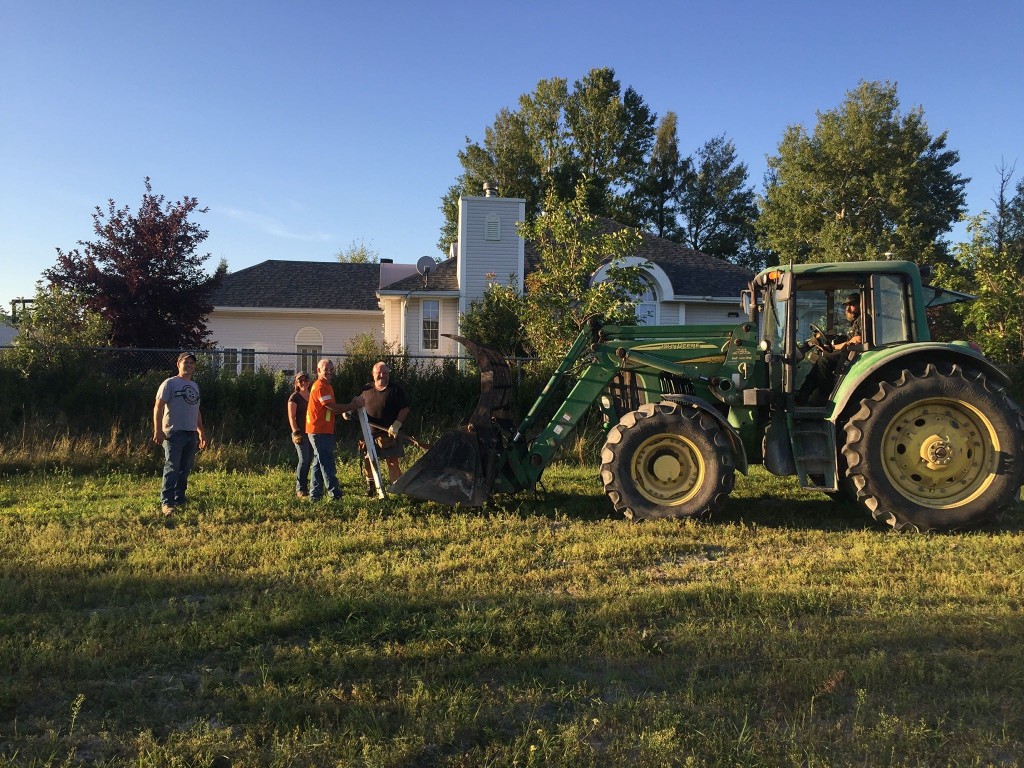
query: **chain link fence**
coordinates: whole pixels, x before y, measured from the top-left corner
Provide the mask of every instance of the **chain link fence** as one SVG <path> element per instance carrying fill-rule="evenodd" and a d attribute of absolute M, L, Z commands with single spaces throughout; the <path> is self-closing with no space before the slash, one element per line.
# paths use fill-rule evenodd
<path fill-rule="evenodd" d="M 288 377 L 301 370 L 315 375 L 319 359 L 331 359 L 337 367 L 343 367 L 347 361 L 372 361 L 383 359 L 393 367 L 426 369 L 454 365 L 464 370 L 476 362 L 469 355 L 453 356 L 419 355 L 383 351 L 374 356 L 366 353 L 306 351 L 275 351 L 248 349 L 198 349 L 82 347 L 64 348 L 57 352 L 92 359 L 92 366 L 111 376 L 128 376 L 156 372 L 177 372 L 177 356 L 184 350 L 196 356 L 197 362 L 197 375 L 204 373 L 222 376 L 230 376 L 261 371 Z M 525 368 L 533 366 L 538 362 L 533 358 L 507 358 L 514 378 L 519 378 Z M 16 348 L 9 346 L 0 346 L 0 364 L 4 361 L 6 353 L 11 352 Z"/>

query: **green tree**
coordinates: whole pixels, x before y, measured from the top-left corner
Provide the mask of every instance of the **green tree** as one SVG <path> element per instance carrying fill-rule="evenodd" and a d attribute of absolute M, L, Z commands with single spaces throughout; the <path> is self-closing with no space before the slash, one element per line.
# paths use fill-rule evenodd
<path fill-rule="evenodd" d="M 966 179 L 952 171 L 960 156 L 946 147 L 947 133 L 931 137 L 920 106 L 901 116 L 895 84 L 862 81 L 838 109 L 818 114 L 817 125 L 810 136 L 800 124 L 786 128 L 776 156 L 769 157 L 763 198 L 757 226 L 762 245 L 789 261 L 852 261 L 879 258 L 887 253 L 935 265 L 948 259 L 948 243 L 941 238 L 964 211 Z"/>
<path fill-rule="evenodd" d="M 203 265 L 210 255 L 197 253 L 197 249 L 207 238 L 208 232 L 189 219 L 192 214 L 207 212 L 193 196 L 168 204 L 163 195 L 153 195 L 149 177 L 145 181 L 145 192 L 138 212 L 133 214 L 128 207 L 118 208 L 109 199 L 106 213 L 97 205 L 93 217 L 96 240 L 92 242 L 78 241 L 83 250 L 58 251 L 57 264 L 44 272 L 44 278 L 61 290 L 79 296 L 86 307 L 100 316 L 110 325 L 110 344 L 121 347 L 199 348 L 207 345 L 207 317 L 213 308 L 210 302 L 211 292 L 223 276 L 226 266 L 222 265 L 212 277 L 203 272 Z"/>
<path fill-rule="evenodd" d="M 466 147 L 457 154 L 464 170 L 462 176 L 446 191 L 441 207 L 445 220 L 438 245 L 445 252 L 449 244 L 457 240 L 458 212 L 458 201 L 461 196 L 482 195 L 484 182 L 497 183 L 501 195 L 508 197 L 524 197 L 528 202 L 528 207 L 540 203 L 536 198 L 542 187 L 539 167 L 531 153 L 524 123 L 520 114 L 504 108 L 499 113 L 493 125 L 486 128 L 483 145 L 466 140 Z"/>
<path fill-rule="evenodd" d="M 645 289 L 643 265 L 626 265 L 623 260 L 635 253 L 641 242 L 640 234 L 632 228 L 624 227 L 612 230 L 588 210 L 582 184 L 570 202 L 561 201 L 553 190 L 548 193 L 542 215 L 519 226 L 522 236 L 533 243 L 540 256 L 539 268 L 527 276 L 522 315 L 527 342 L 531 350 L 547 364 L 554 366 L 560 361 L 591 316 L 598 313 L 613 323 L 635 323 L 635 297 Z M 605 261 L 610 263 L 606 279 L 595 283 L 592 278 Z"/>
<path fill-rule="evenodd" d="M 23 311 L 19 316 L 18 333 L 12 342 L 12 348 L 4 352 L 5 361 L 11 363 L 27 375 L 46 369 L 68 374 L 81 372 L 90 366 L 87 361 L 96 356 L 86 348 L 104 346 L 109 343 L 110 326 L 98 313 L 88 308 L 85 297 L 55 286 L 45 287 L 41 282 L 37 284 L 32 308 Z"/>
<path fill-rule="evenodd" d="M 677 114 L 669 110 L 658 123 L 653 147 L 646 172 L 634 188 L 632 204 L 639 214 L 639 221 L 661 238 L 675 239 L 679 236 L 678 221 L 679 203 L 684 177 L 690 173 L 691 160 L 680 155 L 677 131 Z"/>
<path fill-rule="evenodd" d="M 571 135 L 579 178 L 573 180 L 585 190 L 588 208 L 595 215 L 612 217 L 623 223 L 637 223 L 638 213 L 630 203 L 632 189 L 645 174 L 648 154 L 653 144 L 655 132 L 655 117 L 640 95 L 630 86 L 623 92 L 612 68 L 592 69 L 583 79 L 576 82 L 567 100 L 565 111 L 566 124 Z"/>
<path fill-rule="evenodd" d="M 502 109 L 484 133 L 482 144 L 466 138 L 466 147 L 457 154 L 464 171 L 443 196 L 440 207 L 445 219 L 438 245 L 443 252 L 457 238 L 458 198 L 463 195 L 481 195 L 484 182 L 496 182 L 501 196 L 525 198 L 528 219 L 539 213 L 549 192 L 554 191 L 560 199 L 568 199 L 582 186 L 590 208 L 597 215 L 613 216 L 625 223 L 638 223 L 630 194 L 645 172 L 647 155 L 653 142 L 655 118 L 639 94 L 631 88 L 622 89 L 612 69 L 592 69 L 585 78 L 574 82 L 571 92 L 563 78 L 540 80 L 532 93 L 519 96 L 517 109 Z"/>
<path fill-rule="evenodd" d="M 992 235 L 995 230 L 992 220 L 986 220 L 987 212 L 967 219 L 967 230 L 971 240 L 955 247 L 953 264 L 939 266 L 937 281 L 940 285 L 975 295 L 977 300 L 957 307 L 967 332 L 994 361 L 1021 371 L 1024 363 L 1024 280 L 1016 255 L 1006 242 L 999 245 Z"/>
<path fill-rule="evenodd" d="M 367 245 L 363 239 L 353 240 L 347 248 L 340 251 L 336 255 L 337 260 L 342 263 L 379 263 L 380 259 L 379 251 L 373 248 L 372 245 Z"/>
<path fill-rule="evenodd" d="M 460 319 L 460 335 L 496 349 L 507 356 L 516 357 L 530 356 L 534 353 L 527 343 L 523 321 L 526 310 L 524 299 L 515 288 L 516 276 L 510 275 L 507 283 L 498 282 L 495 275 L 489 274 L 483 298 L 472 301 L 468 310 Z"/>
<path fill-rule="evenodd" d="M 1019 391 L 1021 378 L 1024 373 L 1024 321 L 1021 310 L 1024 305 L 1024 181 L 1018 182 L 1013 197 L 1009 196 L 1013 167 L 1000 166 L 994 214 L 984 213 L 967 219 L 969 242 L 957 244 L 954 252 L 955 258 L 953 265 L 940 268 L 938 280 L 942 285 L 978 296 L 974 302 L 957 307 L 964 327 L 991 358 L 1010 369 Z"/>
<path fill-rule="evenodd" d="M 708 141 L 698 150 L 696 162 L 691 161 L 683 175 L 677 195 L 679 220 L 677 241 L 703 253 L 753 268 L 763 266 L 764 256 L 756 247 L 755 223 L 758 215 L 755 191 L 747 185 L 748 167 L 738 160 L 733 142 L 722 135 Z"/>
<path fill-rule="evenodd" d="M 989 222 L 987 229 L 996 250 L 1006 249 L 1009 257 L 1016 265 L 1018 271 L 1024 273 L 1024 178 L 1017 183 L 1015 193 L 1012 198 L 1008 198 L 1008 190 L 1010 189 L 1014 168 L 1003 163 L 998 169 L 1000 178 L 996 197 L 993 201 L 996 210 Z"/>

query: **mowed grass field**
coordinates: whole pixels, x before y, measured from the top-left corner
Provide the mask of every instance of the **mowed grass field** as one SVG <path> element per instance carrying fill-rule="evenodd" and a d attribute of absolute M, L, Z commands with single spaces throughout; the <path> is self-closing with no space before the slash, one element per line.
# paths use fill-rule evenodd
<path fill-rule="evenodd" d="M 1024 512 L 1019 505 L 993 530 L 951 535 L 897 535 L 877 526 L 858 508 L 836 504 L 757 469 L 738 483 L 727 509 L 711 522 L 669 521 L 634 524 L 613 515 L 593 467 L 554 466 L 545 474 L 546 497 L 504 499 L 484 510 L 453 509 L 406 499 L 366 500 L 353 464 L 341 468 L 346 500 L 313 505 L 294 500 L 289 466 L 234 471 L 203 458 L 191 485 L 191 507 L 170 521 L 158 514 L 158 471 L 12 471 L 0 478 L 0 766 L 983 766 L 1024 766 Z"/>

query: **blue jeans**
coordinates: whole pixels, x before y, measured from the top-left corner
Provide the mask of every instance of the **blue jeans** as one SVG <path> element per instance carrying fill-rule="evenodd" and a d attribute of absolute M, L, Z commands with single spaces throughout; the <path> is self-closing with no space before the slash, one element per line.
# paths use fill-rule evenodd
<path fill-rule="evenodd" d="M 165 455 L 161 499 L 162 505 L 175 506 L 185 504 L 188 478 L 193 466 L 199 442 L 198 431 L 175 431 L 166 435 L 163 444 Z"/>
<path fill-rule="evenodd" d="M 309 478 L 311 466 L 315 474 L 315 482 L 318 486 L 322 485 L 322 474 L 319 466 L 314 466 L 314 454 L 313 447 L 308 435 L 304 435 L 301 443 L 295 445 L 298 458 L 295 474 L 296 478 L 296 492 L 305 495 L 309 495 Z"/>
<path fill-rule="evenodd" d="M 336 474 L 334 451 L 335 445 L 335 436 L 331 434 L 308 434 L 312 444 L 314 457 L 314 470 L 310 494 L 311 500 L 316 500 L 322 497 L 324 493 L 324 486 L 333 499 L 339 499 L 343 496 Z"/>

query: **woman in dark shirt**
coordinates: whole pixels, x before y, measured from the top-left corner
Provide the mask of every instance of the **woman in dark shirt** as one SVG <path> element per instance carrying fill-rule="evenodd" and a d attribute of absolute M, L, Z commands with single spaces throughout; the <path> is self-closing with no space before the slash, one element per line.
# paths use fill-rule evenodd
<path fill-rule="evenodd" d="M 298 499 L 309 499 L 309 475 L 313 457 L 313 448 L 305 432 L 305 420 L 310 393 L 311 381 L 309 375 L 301 371 L 295 374 L 293 393 L 289 397 L 287 404 L 287 413 L 298 458 L 295 475 L 296 479 L 295 493 Z"/>

